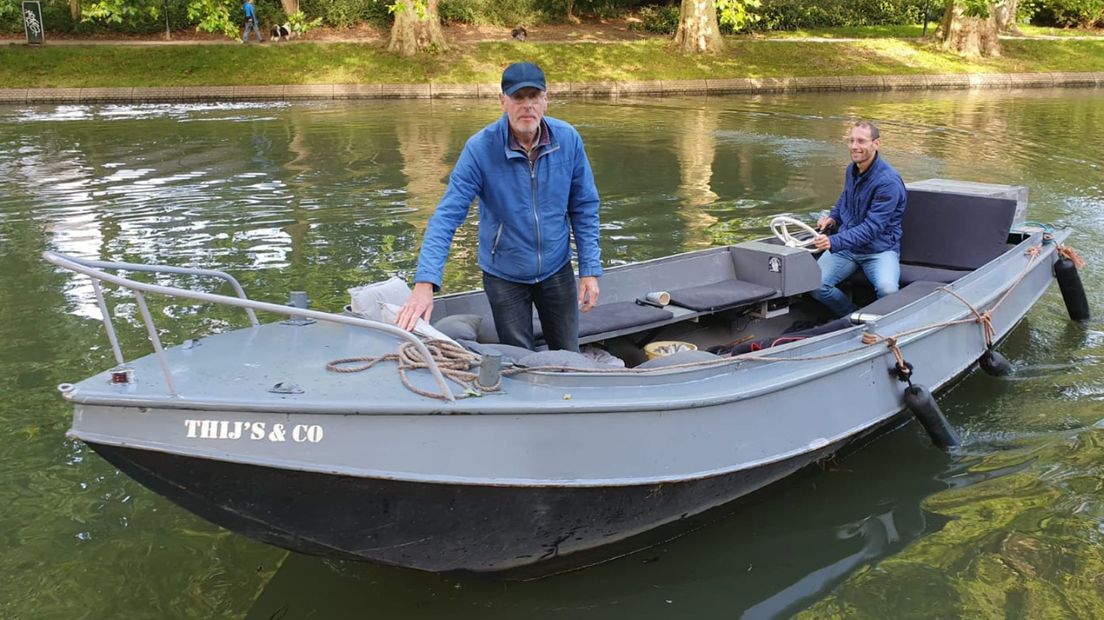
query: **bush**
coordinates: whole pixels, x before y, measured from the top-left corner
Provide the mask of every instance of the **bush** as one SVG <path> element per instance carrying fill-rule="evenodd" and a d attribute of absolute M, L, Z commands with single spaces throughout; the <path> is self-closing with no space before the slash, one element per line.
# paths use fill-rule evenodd
<path fill-rule="evenodd" d="M 659 34 L 674 34 L 678 28 L 680 16 L 679 6 L 669 5 L 662 6 L 644 6 L 639 11 L 639 17 L 641 21 L 633 26 L 647 32 Z"/>
<path fill-rule="evenodd" d="M 751 26 L 757 30 L 771 31 L 850 26 L 897 25 L 920 23 L 924 10 L 930 5 L 935 5 L 936 11 L 940 16 L 939 4 L 924 0 L 763 0 L 762 6 L 754 10 L 761 18 Z"/>
<path fill-rule="evenodd" d="M 349 27 L 362 22 L 368 22 L 379 25 L 390 25 L 392 18 L 388 11 L 389 2 L 373 0 L 300 0 L 300 11 L 312 18 L 321 18 L 324 25 L 334 27 Z"/>
<path fill-rule="evenodd" d="M 1095 26 L 1104 26 L 1104 0 L 1037 0 L 1031 3 L 1035 10 L 1032 23 L 1047 26 L 1089 28 Z"/>

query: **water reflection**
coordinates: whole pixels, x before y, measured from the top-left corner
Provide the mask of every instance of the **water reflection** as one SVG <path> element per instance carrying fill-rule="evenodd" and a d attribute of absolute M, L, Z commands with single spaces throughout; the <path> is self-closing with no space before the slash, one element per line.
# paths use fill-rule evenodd
<path fill-rule="evenodd" d="M 967 450 L 952 458 L 931 449 L 914 427 L 889 435 L 822 471 L 813 470 L 735 507 L 736 512 L 680 539 L 602 566 L 526 584 L 460 580 L 292 555 L 222 532 L 152 495 L 64 437 L 70 413 L 52 387 L 113 364 L 88 281 L 55 272 L 37 258 L 46 248 L 90 257 L 226 269 L 257 299 L 284 302 L 288 290 L 306 290 L 317 308 L 339 309 L 350 286 L 413 272 L 422 230 L 465 139 L 500 114 L 492 101 L 0 107 L 0 388 L 9 398 L 0 400 L 0 502 L 0 570 L 10 578 L 0 587 L 5 613 L 15 616 L 163 616 L 344 617 L 368 608 L 384 617 L 775 617 L 801 613 L 892 617 L 910 615 L 1100 616 L 1104 567 L 1101 422 L 1104 418 L 1101 321 L 1071 325 L 1056 290 L 1047 295 L 1000 347 L 1016 368 L 1008 379 L 969 376 L 940 398 L 944 410 L 967 439 Z M 1075 226 L 1072 242 L 1092 266 L 1104 259 L 1104 142 L 1104 91 L 1043 89 L 1021 92 L 885 93 L 624 101 L 554 101 L 549 112 L 581 129 L 602 195 L 603 259 L 610 265 L 762 236 L 774 213 L 809 215 L 827 208 L 837 196 L 847 155 L 840 138 L 854 117 L 882 122 L 884 154 L 908 181 L 937 176 L 1029 186 L 1033 219 Z M 167 344 L 245 323 L 239 312 L 150 298 Z M 462 226 L 445 276 L 448 291 L 476 286 L 474 224 Z M 150 351 L 129 295 L 108 291 L 126 355 Z M 1104 307 L 1099 269 L 1082 272 L 1092 308 Z M 217 291 L 220 284 L 174 276 L 157 281 Z"/>

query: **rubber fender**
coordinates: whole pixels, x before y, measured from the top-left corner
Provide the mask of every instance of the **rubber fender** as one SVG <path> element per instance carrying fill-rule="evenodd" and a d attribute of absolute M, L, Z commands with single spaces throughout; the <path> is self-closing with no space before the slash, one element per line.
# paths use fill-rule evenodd
<path fill-rule="evenodd" d="M 1076 321 L 1086 321 L 1090 319 L 1090 313 L 1087 298 L 1077 269 L 1071 260 L 1064 258 L 1057 261 L 1054 266 L 1054 274 L 1057 281 L 1070 318 Z"/>
<path fill-rule="evenodd" d="M 945 450 L 960 445 L 961 441 L 956 433 L 938 406 L 934 398 L 928 389 L 921 385 L 914 384 L 905 389 L 904 396 L 904 402 L 925 429 L 935 446 Z"/>
<path fill-rule="evenodd" d="M 978 359 L 978 363 L 982 370 L 991 376 L 1005 376 L 1011 373 L 1012 367 L 1011 363 L 1000 353 L 990 348 Z"/>

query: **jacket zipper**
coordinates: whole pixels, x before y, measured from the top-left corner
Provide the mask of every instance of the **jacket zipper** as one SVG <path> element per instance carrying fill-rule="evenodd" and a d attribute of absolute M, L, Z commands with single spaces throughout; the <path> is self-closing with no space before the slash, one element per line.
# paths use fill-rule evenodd
<path fill-rule="evenodd" d="M 492 247 L 491 253 L 492 261 L 494 263 L 497 249 L 500 241 L 501 235 L 503 231 L 504 223 L 500 223 L 497 230 Z"/>
<path fill-rule="evenodd" d="M 537 184 L 535 174 L 535 168 L 536 160 L 527 157 L 530 169 L 531 187 L 531 197 L 532 209 L 536 226 L 537 264 L 537 272 L 534 278 L 539 278 L 540 274 L 543 273 L 543 260 L 542 243 L 539 214 L 537 206 Z M 540 153 L 537 158 L 544 154 Z"/>

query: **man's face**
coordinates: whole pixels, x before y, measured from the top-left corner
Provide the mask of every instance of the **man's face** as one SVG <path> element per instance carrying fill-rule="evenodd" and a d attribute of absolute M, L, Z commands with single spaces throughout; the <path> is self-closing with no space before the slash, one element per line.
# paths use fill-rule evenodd
<path fill-rule="evenodd" d="M 511 128 L 517 133 L 530 134 L 537 130 L 547 108 L 548 103 L 546 93 L 536 88 L 523 88 L 510 95 L 500 94 L 500 100 L 503 111 L 507 114 Z"/>
<path fill-rule="evenodd" d="M 848 140 L 849 149 L 852 161 L 863 169 L 872 162 L 880 145 L 880 140 L 876 139 L 871 139 L 871 131 L 869 127 L 853 127 L 849 135 Z"/>

